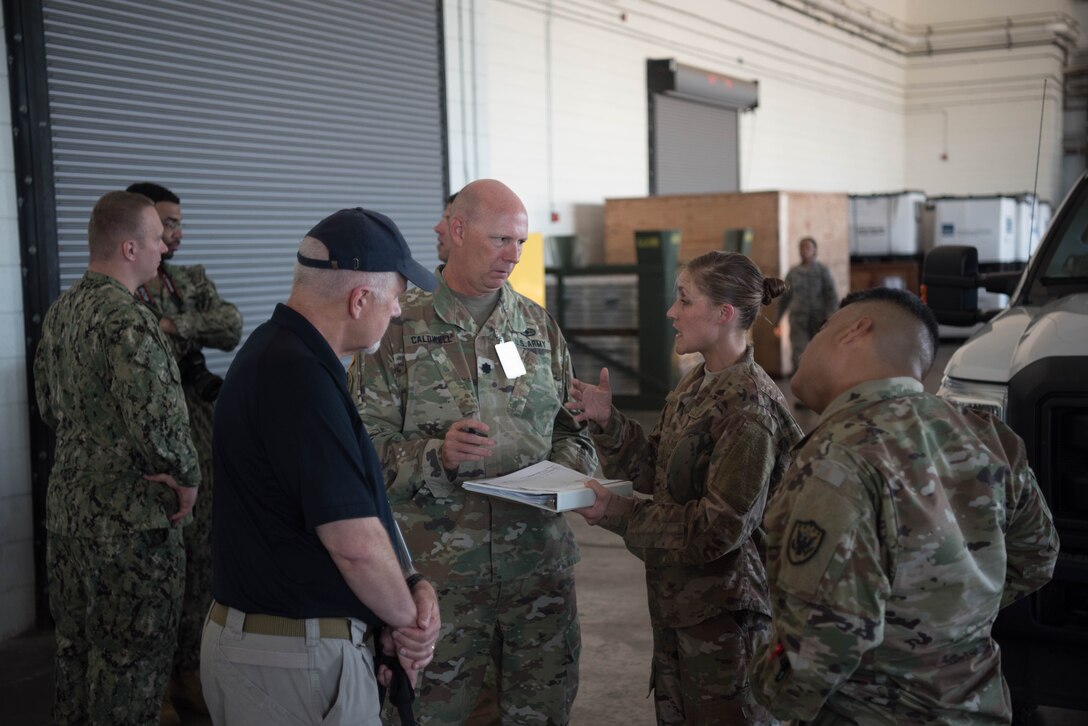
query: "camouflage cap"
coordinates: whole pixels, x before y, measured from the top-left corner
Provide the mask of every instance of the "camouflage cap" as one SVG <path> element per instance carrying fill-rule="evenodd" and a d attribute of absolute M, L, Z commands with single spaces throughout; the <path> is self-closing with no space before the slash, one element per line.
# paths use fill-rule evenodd
<path fill-rule="evenodd" d="M 405 239 L 393 221 L 385 215 L 359 207 L 339 211 L 322 220 L 306 234 L 320 241 L 329 250 L 329 260 L 320 260 L 297 254 L 298 262 L 304 266 L 326 269 L 341 269 L 371 272 L 397 272 L 423 290 L 432 291 L 438 284 L 433 274 L 413 259 Z"/>

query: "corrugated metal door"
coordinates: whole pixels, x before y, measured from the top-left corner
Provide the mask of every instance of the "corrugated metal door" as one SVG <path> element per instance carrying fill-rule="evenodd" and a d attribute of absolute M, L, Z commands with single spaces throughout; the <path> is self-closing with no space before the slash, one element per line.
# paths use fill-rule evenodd
<path fill-rule="evenodd" d="M 739 191 L 738 159 L 738 126 L 736 110 L 675 98 L 661 94 L 653 94 L 653 122 L 654 194 L 682 194 Z"/>
<path fill-rule="evenodd" d="M 338 208 L 362 205 L 387 213 L 398 223 L 420 261 L 436 263 L 432 227 L 442 209 L 445 180 L 440 12 L 435 0 L 57 0 L 45 0 L 44 11 L 62 291 L 81 276 L 87 263 L 86 224 L 92 204 L 103 192 L 137 181 L 156 181 L 182 197 L 186 236 L 173 261 L 182 264 L 204 263 L 223 296 L 242 308 L 246 335 L 269 316 L 276 302 L 287 299 L 297 242 L 317 220 Z M 221 372 L 229 363 L 229 355 L 209 353 L 209 366 Z"/>

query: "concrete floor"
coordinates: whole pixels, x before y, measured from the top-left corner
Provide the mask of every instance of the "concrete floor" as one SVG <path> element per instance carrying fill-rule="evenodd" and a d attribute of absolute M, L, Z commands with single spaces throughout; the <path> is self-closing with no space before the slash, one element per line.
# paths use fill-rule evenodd
<path fill-rule="evenodd" d="M 618 537 L 606 531 L 586 525 L 580 516 L 568 515 L 582 549 L 582 560 L 576 567 L 583 642 L 580 688 L 570 721 L 574 726 L 593 725 L 649 726 L 654 723 L 653 701 L 647 697 L 652 639 L 646 602 L 646 592 L 641 562 L 627 552 Z M 15 726 L 48 726 L 52 697 L 54 640 L 51 632 L 36 632 L 0 643 L 0 724 Z M 1034 722 L 1037 726 L 1082 726 L 1088 723 L 1088 713 L 1041 708 Z M 182 712 L 184 726 L 209 726 L 210 720 Z"/>
<path fill-rule="evenodd" d="M 572 725 L 654 724 L 653 701 L 647 698 L 652 637 L 646 602 L 646 592 L 642 563 L 626 551 L 618 537 L 602 529 L 587 526 L 579 515 L 567 515 L 582 549 L 582 561 L 576 566 L 583 644 L 579 693 L 572 712 Z M 44 726 L 49 723 L 49 709 L 52 698 L 53 656 L 54 645 L 52 633 L 33 633 L 0 643 L 0 723 L 22 726 Z M 1088 713 L 1041 708 L 1034 723 L 1040 726 L 1072 726 L 1088 724 Z M 945 362 L 955 347 L 943 346 L 934 371 L 926 381 L 927 390 L 936 390 Z M 797 420 L 806 431 L 813 426 L 817 417 L 810 411 L 797 411 Z M 203 726 L 210 721 L 183 714 L 185 726 Z M 638 415 L 648 428 L 656 419 L 656 413 Z"/>

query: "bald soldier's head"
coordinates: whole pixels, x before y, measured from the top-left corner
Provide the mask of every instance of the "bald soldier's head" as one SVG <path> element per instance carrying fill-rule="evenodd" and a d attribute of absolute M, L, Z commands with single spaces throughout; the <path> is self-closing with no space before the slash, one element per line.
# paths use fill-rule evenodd
<path fill-rule="evenodd" d="M 888 288 L 875 288 L 853 293 L 844 298 L 838 311 L 831 316 L 805 349 L 790 388 L 804 404 L 819 412 L 843 392 L 866 381 L 905 376 L 921 380 L 932 366 L 938 342 L 938 327 L 932 312 L 919 298 L 906 291 Z"/>
<path fill-rule="evenodd" d="M 524 204 L 512 190 L 498 180 L 485 179 L 472 182 L 461 190 L 451 206 L 449 228 L 450 249 L 448 262 L 442 273 L 447 285 L 456 292 L 471 296 L 481 296 L 493 293 L 503 287 L 520 258 L 522 247 L 528 235 L 527 213 Z"/>

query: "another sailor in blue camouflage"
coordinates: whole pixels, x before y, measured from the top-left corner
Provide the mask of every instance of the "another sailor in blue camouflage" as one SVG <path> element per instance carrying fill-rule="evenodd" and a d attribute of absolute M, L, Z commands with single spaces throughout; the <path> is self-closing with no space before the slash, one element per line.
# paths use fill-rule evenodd
<path fill-rule="evenodd" d="M 713 252 L 692 260 L 678 276 L 677 299 L 667 314 L 676 329 L 677 353 L 700 353 L 705 361 L 685 376 L 668 396 L 660 422 L 648 437 L 639 424 L 612 406 L 606 369 L 598 386 L 575 380 L 568 406 L 590 422 L 607 477 L 631 479 L 638 492 L 651 495 L 652 499 L 617 496 L 598 486 L 595 506 L 579 511 L 590 521 L 621 535 L 630 551 L 644 561 L 654 641 L 652 680 L 658 724 L 769 724 L 775 719 L 752 699 L 747 673 L 753 648 L 768 636 L 771 611 L 763 562 L 764 535 L 761 525 L 768 492 L 777 486 L 791 461 L 791 449 L 802 435 L 776 385 L 754 361 L 747 334 L 759 311 L 784 288 L 781 280 L 763 278 L 757 267 L 743 255 Z"/>
<path fill-rule="evenodd" d="M 474 708 L 490 663 L 497 679 L 499 706 L 505 723 L 566 724 L 576 691 L 580 637 L 572 571 L 579 552 L 564 516 L 464 491 L 462 481 L 505 474 L 547 459 L 590 474 L 598 462 L 588 432 L 561 406 L 572 377 L 570 355 L 556 323 L 542 308 L 513 290 L 507 282 L 527 235 L 527 214 L 517 195 L 496 180 L 480 180 L 461 190 L 450 212 L 450 256 L 434 293 L 409 292 L 401 302 L 402 315 L 392 322 L 377 353 L 354 365 L 353 379 L 363 388 L 362 417 L 381 457 L 390 500 L 418 567 L 438 588 L 443 628 L 435 660 L 424 672 L 419 708 L 421 724 L 462 724 Z M 527 372 L 514 376 L 500 361 L 496 347 L 504 342 L 513 345 Z"/>
<path fill-rule="evenodd" d="M 177 702 L 199 712 L 205 712 L 199 681 L 199 650 L 204 621 L 211 603 L 212 435 L 213 403 L 222 379 L 208 372 L 202 350 L 206 347 L 230 351 L 240 342 L 243 320 L 238 308 L 222 298 L 202 265 L 180 265 L 169 263 L 184 238 L 180 197 L 158 184 L 144 182 L 128 186 L 128 191 L 143 194 L 153 202 L 164 228 L 163 241 L 167 249 L 156 276 L 137 289 L 137 296 L 151 307 L 172 346 L 181 376 L 190 423 L 191 435 L 199 456 L 202 484 L 201 495 L 193 510 L 193 521 L 185 529 L 186 568 L 185 585 L 172 678 L 172 694 Z"/>
<path fill-rule="evenodd" d="M 156 724 L 171 662 L 183 585 L 185 558 L 180 529 L 173 528 L 188 518 L 201 477 L 175 359 L 155 316 L 132 295 L 137 286 L 154 275 L 163 251 L 161 224 L 150 202 L 140 195 L 113 191 L 97 202 L 89 228 L 90 263 L 86 275 L 58 299 L 48 310 L 34 364 L 36 397 L 41 417 L 57 434 L 56 454 L 46 496 L 47 559 L 51 611 L 56 622 L 57 662 L 54 720 L 60 724 Z"/>
<path fill-rule="evenodd" d="M 1039 588 L 1051 578 L 1059 544 L 1050 513 L 1026 459 L 1023 441 L 994 416 L 965 410 L 924 392 L 920 381 L 932 363 L 937 324 L 922 303 L 905 291 L 877 289 L 849 296 L 806 350 L 792 385 L 799 399 L 822 415 L 816 427 L 800 445 L 793 465 L 767 509 L 768 570 L 774 613 L 773 640 L 757 653 L 752 673 L 756 695 L 775 715 L 820 724 L 999 724 L 1011 722 L 1011 707 L 991 629 L 999 609 Z"/>

